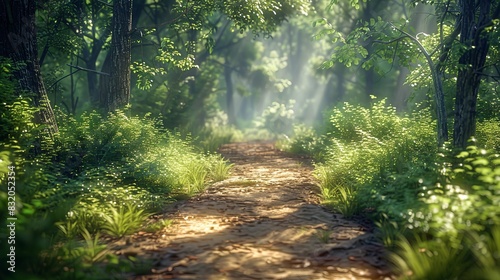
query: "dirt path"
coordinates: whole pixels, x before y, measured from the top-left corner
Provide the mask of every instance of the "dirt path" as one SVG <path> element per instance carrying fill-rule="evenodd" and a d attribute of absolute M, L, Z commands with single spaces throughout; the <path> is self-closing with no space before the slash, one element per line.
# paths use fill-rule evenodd
<path fill-rule="evenodd" d="M 203 194 L 176 205 L 176 210 L 166 216 L 174 221 L 172 226 L 157 234 L 137 234 L 119 249 L 123 255 L 131 255 L 152 260 L 154 268 L 144 275 L 130 276 L 130 279 L 199 279 L 203 280 L 246 279 L 391 279 L 386 263 L 382 259 L 383 248 L 374 238 L 369 229 L 358 223 L 344 219 L 338 214 L 333 214 L 318 205 L 317 190 L 311 175 L 312 167 L 287 156 L 275 149 L 272 143 L 239 143 L 226 145 L 221 148 L 221 153 L 235 165 L 230 178 L 211 187 Z"/>

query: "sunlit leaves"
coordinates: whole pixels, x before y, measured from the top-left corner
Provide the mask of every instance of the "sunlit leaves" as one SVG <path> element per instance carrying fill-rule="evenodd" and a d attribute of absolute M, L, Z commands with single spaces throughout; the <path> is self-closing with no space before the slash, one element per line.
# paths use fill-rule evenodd
<path fill-rule="evenodd" d="M 243 4 L 239 1 L 217 1 L 216 4 L 219 10 L 223 11 L 235 24 L 240 31 L 251 30 L 257 34 L 262 32 L 266 37 L 273 31 L 287 18 L 295 14 L 307 15 L 310 7 L 309 1 L 301 0 L 288 0 L 284 1 L 268 0 L 261 1 L 247 1 Z"/>
<path fill-rule="evenodd" d="M 429 216 L 411 219 L 410 223 L 413 227 L 418 223 L 427 231 L 431 231 L 435 236 L 444 237 L 453 241 L 460 236 L 461 231 L 482 231 L 493 224 L 498 224 L 500 215 L 498 205 L 500 205 L 500 166 L 499 155 L 491 153 L 471 145 L 466 151 L 461 152 L 456 156 L 459 160 L 457 168 L 451 168 L 446 172 L 447 184 L 437 184 L 431 188 L 424 187 L 421 195 L 428 208 Z"/>
<path fill-rule="evenodd" d="M 171 39 L 167 38 L 163 38 L 161 43 L 161 47 L 159 53 L 156 57 L 156 60 L 165 64 L 169 65 L 169 64 L 180 69 L 184 71 L 188 70 L 195 66 L 194 62 L 194 58 L 192 54 L 181 54 L 180 48 L 176 47 L 174 43 Z"/>
<path fill-rule="evenodd" d="M 365 3 L 369 0 L 349 0 L 349 2 L 350 6 L 357 10 L 359 10 L 361 7 L 362 3 Z M 334 5 L 338 4 L 339 0 L 330 0 L 330 5 L 329 3 L 328 8 L 330 8 Z"/>
<path fill-rule="evenodd" d="M 271 51 L 269 55 L 265 56 L 260 59 L 260 63 L 254 63 L 250 68 L 250 79 L 253 86 L 258 89 L 263 90 L 269 85 L 273 87 L 273 91 L 282 92 L 291 85 L 291 81 L 287 79 L 283 79 L 279 78 L 276 74 L 287 66 L 287 57 L 282 56 L 276 51 Z M 259 43 L 255 47 L 264 49 Z"/>
<path fill-rule="evenodd" d="M 414 204 L 416 199 L 415 194 L 418 187 L 416 177 L 427 171 L 425 160 L 433 157 L 435 141 L 434 133 L 428 114 L 424 113 L 421 118 L 412 119 L 397 114 L 394 108 L 385 106 L 385 100 L 376 101 L 369 109 L 347 103 L 340 107 L 332 110 L 329 114 L 329 121 L 323 143 L 329 143 L 325 152 L 325 163 L 316 166 L 315 174 L 320 178 L 320 187 L 325 194 L 331 194 L 337 192 L 337 188 L 348 188 L 357 192 L 354 198 L 361 208 L 375 207 L 377 211 L 384 213 L 393 219 L 397 219 L 402 210 L 409 204 Z"/>
<path fill-rule="evenodd" d="M 154 81 L 153 78 L 157 75 L 165 75 L 166 71 L 162 68 L 151 67 L 147 65 L 143 62 L 133 62 L 131 69 L 132 73 L 136 74 L 138 79 L 136 83 L 138 88 L 140 89 L 147 90 L 151 88 Z"/>

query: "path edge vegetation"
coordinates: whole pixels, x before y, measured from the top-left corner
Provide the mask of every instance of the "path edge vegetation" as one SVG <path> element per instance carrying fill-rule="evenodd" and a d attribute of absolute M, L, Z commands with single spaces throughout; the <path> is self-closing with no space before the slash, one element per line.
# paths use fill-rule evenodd
<path fill-rule="evenodd" d="M 322 27 L 315 38 L 333 42 L 336 46 L 331 56 L 321 66 L 327 70 L 338 63 L 370 69 L 382 61 L 405 65 L 413 71 L 407 79 L 416 88 L 433 86 L 428 95 L 435 101 L 410 113 L 399 113 L 383 100 L 374 100 L 366 107 L 345 103 L 325 113 L 324 124 L 317 131 L 300 129 L 296 130 L 295 138 L 283 145 L 289 150 L 314 156 L 318 162 L 315 166 L 314 174 L 318 181 L 324 203 L 345 216 L 365 215 L 375 220 L 382 242 L 394 251 L 390 258 L 402 279 L 498 279 L 500 275 L 500 212 L 500 148 L 499 144 L 500 124 L 498 113 L 489 114 L 478 110 L 479 96 L 495 90 L 495 81 L 488 80 L 488 63 L 494 64 L 497 58 L 500 5 L 485 0 L 463 1 L 412 1 L 413 6 L 426 4 L 433 6 L 439 32 L 429 35 L 413 29 L 407 13 L 401 19 L 390 21 L 380 17 L 361 19 L 350 32 L 339 31 L 324 18 L 314 22 Z M 350 0 L 351 6 L 359 11 L 366 1 Z M 449 139 L 448 124 L 453 121 L 453 137 Z M 329 8 L 341 4 L 336 0 L 331 0 Z M 445 98 L 452 100 L 453 106 L 445 105 Z"/>
<path fill-rule="evenodd" d="M 322 202 L 325 206 L 347 218 L 365 217 L 371 219 L 376 226 L 376 234 L 382 243 L 392 252 L 388 258 L 393 265 L 395 273 L 402 279 L 497 279 L 499 275 L 500 226 L 500 142 L 498 138 L 500 127 L 499 121 L 495 116 L 477 123 L 479 139 L 473 138 L 466 149 L 454 149 L 449 141 L 437 147 L 434 126 L 435 122 L 429 109 L 419 109 L 410 114 L 399 113 L 384 100 L 375 99 L 369 107 L 345 103 L 325 113 L 325 123 L 315 129 L 296 124 L 293 138 L 280 140 L 278 146 L 289 152 L 312 157 L 315 161 L 313 174 L 317 181 Z"/>
<path fill-rule="evenodd" d="M 132 116 L 127 109 L 114 111 L 105 117 L 96 112 L 89 112 L 75 118 L 56 109 L 55 117 L 66 120 L 59 125 L 58 132 L 50 136 L 44 133 L 45 125 L 33 122 L 38 108 L 33 106 L 29 97 L 14 95 L 15 85 L 9 78 L 13 65 L 10 60 L 2 60 L 0 82 L 5 90 L 0 93 L 2 140 L 0 148 L 0 182 L 6 185 L 8 174 L 15 174 L 15 207 L 9 204 L 6 190 L 0 191 L 1 218 L 5 221 L 8 216 L 7 208 L 16 214 L 16 253 L 15 278 L 43 279 L 50 278 L 77 279 L 102 278 L 111 273 L 117 275 L 124 271 L 144 270 L 143 264 L 137 259 L 122 260 L 111 252 L 106 243 L 140 231 L 157 232 L 169 226 L 169 221 L 162 219 L 149 219 L 153 214 L 162 213 L 169 204 L 180 199 L 185 199 L 203 191 L 208 185 L 226 179 L 232 166 L 219 155 L 196 147 L 191 138 L 161 128 L 158 120 L 148 116 L 142 117 Z M 1 237 L 6 240 L 9 233 L 4 226 L 0 232 Z M 4 253 L 0 258 L 3 264 L 7 262 L 8 257 Z M 9 271 L 3 269 L 1 274 L 10 277 Z"/>

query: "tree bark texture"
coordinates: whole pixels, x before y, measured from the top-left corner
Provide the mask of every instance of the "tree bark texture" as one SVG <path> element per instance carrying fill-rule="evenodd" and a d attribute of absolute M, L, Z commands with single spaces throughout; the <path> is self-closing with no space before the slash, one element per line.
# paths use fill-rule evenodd
<path fill-rule="evenodd" d="M 490 14 L 491 4 L 491 0 L 459 0 L 460 15 L 458 19 L 461 22 L 460 27 L 460 43 L 468 49 L 463 54 L 459 60 L 459 69 L 456 87 L 455 110 L 454 124 L 453 143 L 455 147 L 464 148 L 467 146 L 467 142 L 475 133 L 476 128 L 477 104 L 477 99 L 481 80 L 480 73 L 485 64 L 489 47 L 488 36 L 484 31 L 484 27 L 488 25 L 491 21 Z"/>
<path fill-rule="evenodd" d="M 130 83 L 131 47 L 132 8 L 132 0 L 113 0 L 113 7 L 112 29 L 111 56 L 111 62 L 109 66 L 110 77 L 101 76 L 102 89 L 100 95 L 100 105 L 107 113 L 122 108 L 128 104 L 130 99 Z"/>
<path fill-rule="evenodd" d="M 13 73 L 14 78 L 18 81 L 20 90 L 29 92 L 33 94 L 32 101 L 34 106 L 41 108 L 35 116 L 35 122 L 41 124 L 47 125 L 47 130 L 50 136 L 58 131 L 56 120 L 42 80 L 38 58 L 37 40 L 35 26 L 35 16 L 36 6 L 35 1 L 29 0 L 3 0 L 0 6 L 0 56 L 6 57 L 12 59 L 17 69 Z"/>

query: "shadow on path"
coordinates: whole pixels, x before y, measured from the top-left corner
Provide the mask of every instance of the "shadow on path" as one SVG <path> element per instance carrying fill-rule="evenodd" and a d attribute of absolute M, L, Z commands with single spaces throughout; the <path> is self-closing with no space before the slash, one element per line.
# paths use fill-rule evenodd
<path fill-rule="evenodd" d="M 133 255 L 143 260 L 150 260 L 153 266 L 145 275 L 126 275 L 130 279 L 302 279 L 392 279 L 387 265 L 383 258 L 384 248 L 375 239 L 369 229 L 354 221 L 343 219 L 341 215 L 332 213 L 318 204 L 317 188 L 311 175 L 312 167 L 278 151 L 268 142 L 236 143 L 223 146 L 220 151 L 226 158 L 235 164 L 230 178 L 215 184 L 199 195 L 177 205 L 175 210 L 165 215 L 174 221 L 172 226 L 159 233 L 149 235 L 139 234 L 132 237 L 127 244 L 117 244 L 116 250 L 123 255 Z"/>

